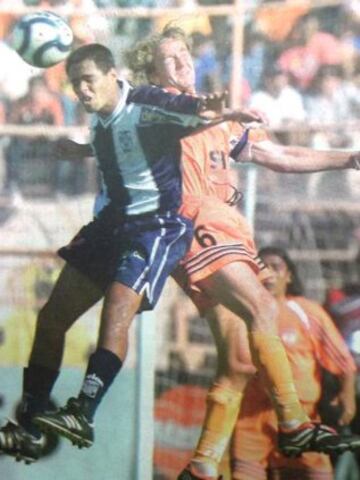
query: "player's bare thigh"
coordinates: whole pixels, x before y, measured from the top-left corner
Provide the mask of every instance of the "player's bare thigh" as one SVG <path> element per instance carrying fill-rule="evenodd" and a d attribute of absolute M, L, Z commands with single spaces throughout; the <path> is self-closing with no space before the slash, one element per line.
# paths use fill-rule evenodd
<path fill-rule="evenodd" d="M 103 291 L 84 275 L 66 263 L 55 284 L 48 300 L 41 312 L 41 316 L 50 317 L 57 317 L 63 323 L 70 325 L 78 318 L 100 300 L 103 296 Z"/>
<path fill-rule="evenodd" d="M 208 295 L 231 310 L 231 311 L 245 320 L 249 328 L 253 330 L 260 330 L 275 334 L 277 331 L 276 325 L 277 309 L 276 302 L 260 281 L 258 277 L 247 263 L 243 262 L 235 262 L 226 265 L 198 283 L 198 286 Z"/>

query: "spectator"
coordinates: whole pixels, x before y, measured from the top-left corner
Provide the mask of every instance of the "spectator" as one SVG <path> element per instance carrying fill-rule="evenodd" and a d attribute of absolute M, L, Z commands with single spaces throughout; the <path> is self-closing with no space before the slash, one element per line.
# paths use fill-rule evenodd
<path fill-rule="evenodd" d="M 289 84 L 289 79 L 288 74 L 275 67 L 273 67 L 264 73 L 263 82 L 263 89 L 253 93 L 250 98 L 250 107 L 263 111 L 268 118 L 270 127 L 276 128 L 293 123 L 303 122 L 305 118 L 305 111 L 301 94 Z"/>
<path fill-rule="evenodd" d="M 360 107 L 360 102 L 359 89 L 353 86 L 349 86 L 344 80 L 341 67 L 335 66 L 322 66 L 314 78 L 310 89 L 305 97 L 305 107 L 308 119 L 311 124 L 320 125 L 328 124 L 330 125 L 357 119 Z"/>
<path fill-rule="evenodd" d="M 61 105 L 58 96 L 50 91 L 44 78 L 40 76 L 38 77 L 33 77 L 29 82 L 29 90 L 26 95 L 13 104 L 8 116 L 8 122 L 16 124 L 36 124 L 63 125 L 64 121 L 64 117 Z"/>
<path fill-rule="evenodd" d="M 314 15 L 310 14 L 303 17 L 297 24 L 294 29 L 290 39 L 293 44 L 280 55 L 278 62 L 281 69 L 291 74 L 294 78 L 298 87 L 305 89 L 310 85 L 318 70 L 323 65 L 340 65 L 342 62 L 342 47 L 341 43 L 334 35 L 320 30 L 318 20 Z"/>
<path fill-rule="evenodd" d="M 50 179 L 48 177 L 55 174 L 55 163 L 51 168 L 45 169 L 44 167 L 52 153 L 52 145 L 50 141 L 40 136 L 27 138 L 17 137 L 12 137 L 6 151 L 6 168 L 5 189 L 10 189 L 24 185 L 30 186 L 32 183 L 34 188 L 38 188 L 42 189 L 41 182 L 49 183 Z M 8 122 L 23 125 L 32 125 L 36 124 L 47 125 L 63 125 L 64 121 L 64 116 L 61 103 L 58 96 L 49 90 L 44 77 L 33 77 L 29 83 L 29 90 L 27 94 L 15 102 L 8 114 Z M 24 162 L 32 161 L 32 169 L 28 169 L 24 168 Z"/>
<path fill-rule="evenodd" d="M 265 64 L 265 59 L 268 52 L 267 51 L 263 36 L 255 32 L 249 31 L 245 31 L 244 42 L 243 72 L 243 74 L 249 85 L 252 91 L 257 90 L 260 86 L 261 78 L 264 72 Z"/>
<path fill-rule="evenodd" d="M 204 35 L 200 33 L 194 33 L 192 37 L 193 41 L 193 53 L 195 62 L 196 82 L 196 91 L 201 92 L 208 92 L 217 91 L 221 90 L 220 70 L 214 45 L 212 39 L 209 35 Z"/>

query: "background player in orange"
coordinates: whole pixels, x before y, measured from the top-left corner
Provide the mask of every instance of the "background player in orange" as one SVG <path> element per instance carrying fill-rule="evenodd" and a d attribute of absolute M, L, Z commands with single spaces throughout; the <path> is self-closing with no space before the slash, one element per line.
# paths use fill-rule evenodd
<path fill-rule="evenodd" d="M 259 253 L 273 276 L 266 281 L 267 288 L 275 297 L 279 307 L 279 331 L 292 367 L 297 392 L 304 409 L 311 419 L 319 420 L 317 407 L 321 394 L 322 367 L 329 371 L 340 379 L 340 390 L 336 399 L 343 410 L 339 419 L 339 425 L 349 425 L 355 413 L 355 364 L 343 339 L 329 316 L 320 305 L 302 296 L 303 291 L 294 264 L 283 249 L 272 247 L 262 249 Z M 249 383 L 244 393 L 240 414 L 234 432 L 231 451 L 232 465 L 232 480 L 265 480 L 270 471 L 271 478 L 286 480 L 294 479 L 309 480 L 333 480 L 332 466 L 328 456 L 320 453 L 308 452 L 297 458 L 290 459 L 283 456 L 277 449 L 277 420 L 270 401 L 257 375 Z"/>
<path fill-rule="evenodd" d="M 231 153 L 237 159 L 262 163 L 278 170 L 313 170 L 332 167 L 341 168 L 352 165 L 353 159 L 346 153 L 322 153 L 307 149 L 277 146 L 266 139 L 266 134 L 259 130 L 250 133 L 237 123 L 231 122 L 187 138 L 182 144 L 183 202 L 181 212 L 195 222 L 195 239 L 189 252 L 182 263 L 182 271 L 177 273 L 177 278 L 188 291 L 201 311 L 206 317 L 214 334 L 219 356 L 218 372 L 207 397 L 207 413 L 203 430 L 190 465 L 182 473 L 178 479 L 217 479 L 217 469 L 239 409 L 242 392 L 252 368 L 249 364 L 250 353 L 246 341 L 246 327 L 237 317 L 242 316 L 248 324 L 254 362 L 260 370 L 265 372 L 282 430 L 280 444 L 285 451 L 298 450 L 297 439 L 305 435 L 309 443 L 315 431 L 298 402 L 285 352 L 276 331 L 277 304 L 259 281 L 263 268 L 254 244 L 252 232 L 244 217 L 230 206 L 239 195 L 231 180 L 230 157 Z M 138 83 L 151 82 L 173 92 L 195 93 L 194 86 L 195 80 L 194 69 L 187 38 L 181 30 L 175 27 L 166 27 L 161 34 L 153 36 L 139 43 L 127 53 L 128 63 Z M 318 438 L 330 443 L 338 442 L 330 431 L 320 429 Z M 314 440 L 311 448 L 320 448 Z M 223 307 L 219 303 L 229 308 L 236 317 Z M 275 156 L 269 146 L 276 148 Z M 310 447 L 302 443 L 301 449 Z"/>

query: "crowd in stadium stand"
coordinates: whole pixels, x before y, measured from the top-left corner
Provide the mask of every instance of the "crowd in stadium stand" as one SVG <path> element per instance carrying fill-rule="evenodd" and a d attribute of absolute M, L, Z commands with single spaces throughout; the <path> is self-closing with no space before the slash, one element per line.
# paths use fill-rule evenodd
<path fill-rule="evenodd" d="M 243 75 L 240 103 L 262 109 L 267 114 L 270 127 L 276 131 L 282 142 L 310 145 L 317 148 L 357 148 L 360 143 L 359 133 L 353 128 L 360 111 L 360 0 L 345 0 L 329 7 L 310 8 L 308 1 L 295 1 L 286 1 L 275 5 L 268 1 L 257 2 L 257 7 L 245 11 L 244 46 L 241 60 Z M 198 15 L 190 17 L 179 15 L 129 19 L 101 15 L 102 7 L 164 7 L 187 6 L 190 12 L 197 0 L 166 0 L 160 3 L 152 0 L 36 0 L 0 0 L 0 7 L 38 6 L 42 8 L 55 8 L 67 18 L 74 32 L 76 45 L 97 41 L 107 44 L 118 54 L 119 65 L 122 61 L 121 52 L 136 40 L 154 29 L 158 30 L 172 20 L 192 35 L 198 92 L 229 90 L 231 73 L 232 21 L 231 17 Z M 76 103 L 66 78 L 63 64 L 42 71 L 26 65 L 5 42 L 17 17 L 10 11 L 1 14 L 0 47 L 0 63 L 8 65 L 0 74 L 0 123 L 22 124 L 85 125 L 88 120 Z M 31 100 L 34 76 L 43 79 L 37 83 L 42 89 L 40 104 Z M 219 4 L 210 0 L 198 0 L 199 5 Z M 47 110 L 46 119 L 40 112 L 42 107 Z M 120 67 L 119 74 L 126 75 L 126 69 Z M 99 15 L 83 15 L 84 10 L 90 14 L 98 11 Z M 26 116 L 20 113 L 26 107 Z"/>

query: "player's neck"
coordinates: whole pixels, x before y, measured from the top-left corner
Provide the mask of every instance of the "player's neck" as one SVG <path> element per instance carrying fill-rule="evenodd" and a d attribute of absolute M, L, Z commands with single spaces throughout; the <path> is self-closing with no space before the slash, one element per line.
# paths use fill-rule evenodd
<path fill-rule="evenodd" d="M 108 103 L 98 112 L 98 115 L 103 118 L 106 118 L 110 116 L 116 109 L 124 93 L 121 84 L 119 84 L 114 92 L 114 93 L 110 98 Z"/>

